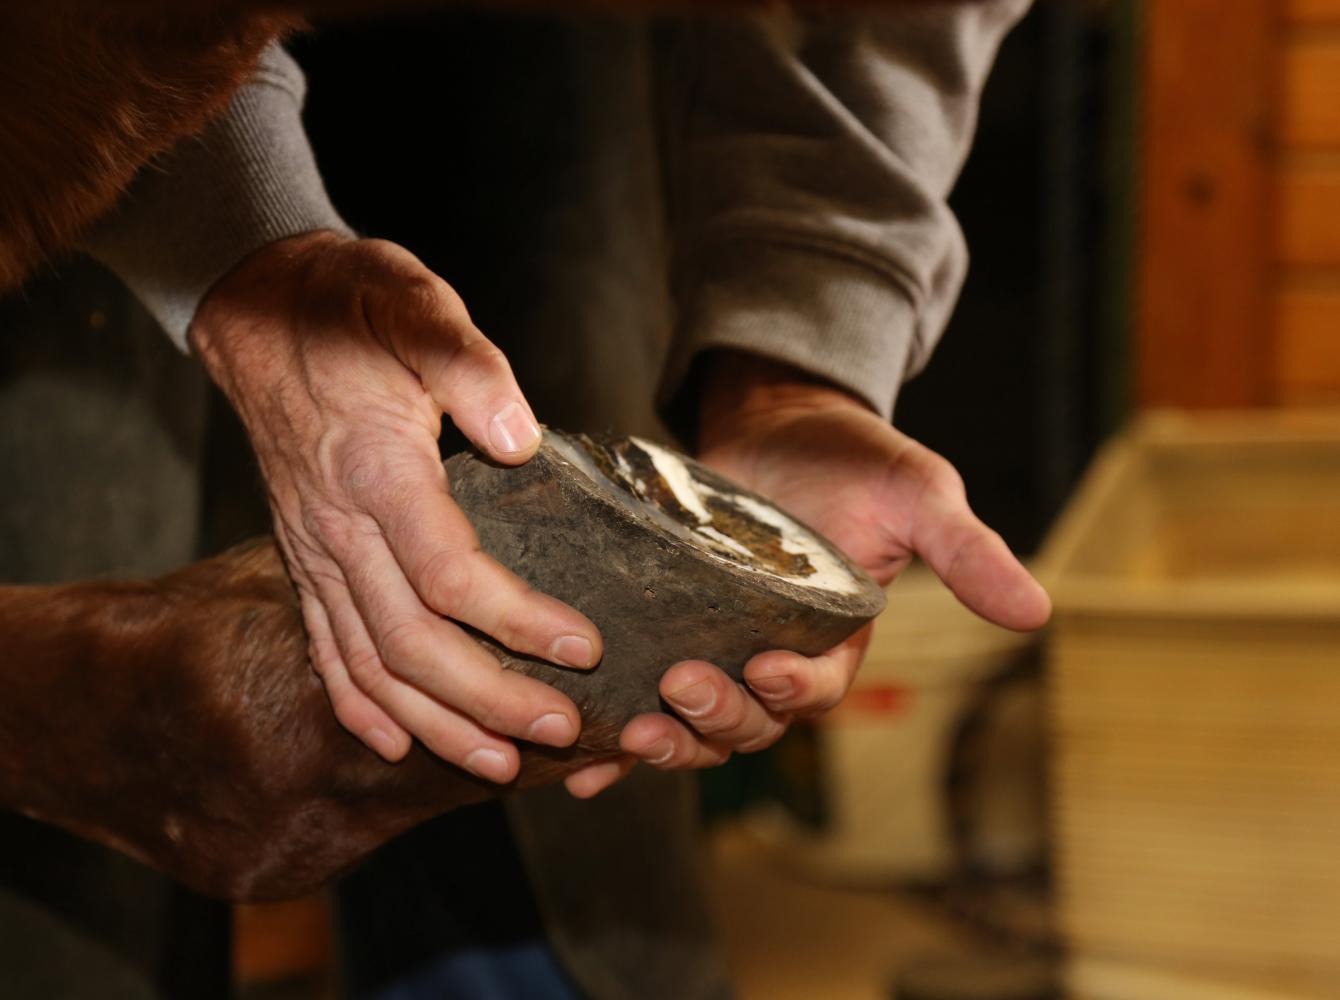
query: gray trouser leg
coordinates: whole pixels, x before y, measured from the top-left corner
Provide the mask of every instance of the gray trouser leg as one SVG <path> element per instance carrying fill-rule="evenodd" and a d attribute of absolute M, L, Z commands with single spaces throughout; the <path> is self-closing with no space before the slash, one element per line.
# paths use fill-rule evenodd
<path fill-rule="evenodd" d="M 193 559 L 198 537 L 199 473 L 205 399 L 203 379 L 194 361 L 180 356 L 116 282 L 90 264 L 75 262 L 58 277 L 39 280 L 0 304 L 0 578 L 8 582 L 54 581 L 104 574 L 153 574 Z M 0 995 L 17 1000 L 227 995 L 227 909 L 192 897 L 130 859 L 12 814 L 0 812 Z"/>
<path fill-rule="evenodd" d="M 391 26 L 316 39 L 309 59 L 311 94 L 341 93 L 347 60 L 378 60 L 422 46 L 435 57 L 368 71 L 359 83 L 359 100 L 403 112 L 409 121 L 450 121 L 468 152 L 433 170 L 433 183 L 411 193 L 394 186 L 400 167 L 375 183 L 333 185 L 347 218 L 376 235 L 400 239 L 459 290 L 479 326 L 508 356 L 539 419 L 574 432 L 607 429 L 654 435 L 658 430 L 651 399 L 670 323 L 661 178 L 646 26 L 634 18 L 513 18 L 476 13 L 425 17 L 411 28 Z M 642 774 L 587 805 L 575 804 L 562 790 L 525 797 L 509 806 L 508 817 L 550 943 L 577 987 L 594 996 L 705 998 L 725 993 L 725 975 L 706 914 L 690 778 Z M 442 951 L 471 943 L 454 925 L 472 915 L 471 902 L 424 878 L 392 919 L 438 911 Z M 340 119 L 313 120 L 317 155 L 333 179 L 352 163 L 366 179 L 366 138 Z M 391 866 L 403 877 L 425 837 L 412 839 L 347 883 L 340 895 L 349 928 L 366 925 L 376 872 Z M 395 966 L 407 948 L 380 950 L 370 934 L 347 936 L 352 968 Z M 425 154 L 417 129 L 389 133 L 377 159 L 384 164 L 415 163 Z M 452 847 L 452 817 L 445 818 L 433 859 Z M 410 930 L 425 938 L 424 920 Z"/>

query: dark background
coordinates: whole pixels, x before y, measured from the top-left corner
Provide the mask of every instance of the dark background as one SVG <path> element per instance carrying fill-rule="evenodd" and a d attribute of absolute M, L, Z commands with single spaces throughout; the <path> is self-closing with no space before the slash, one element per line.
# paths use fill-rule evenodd
<path fill-rule="evenodd" d="M 563 290 L 555 290 L 554 261 L 576 254 L 596 261 L 611 225 L 582 223 L 595 186 L 630 183 L 621 172 L 646 173 L 653 125 L 645 119 L 645 95 L 627 81 L 645 68 L 634 43 L 636 24 L 618 19 L 446 14 L 329 25 L 293 46 L 310 79 L 306 120 L 334 201 L 354 228 L 407 245 L 460 291 L 480 326 L 509 354 L 527 393 L 543 395 L 567 355 L 553 317 L 564 312 Z M 1125 108 L 1110 95 L 1127 93 L 1118 77 L 1126 27 L 1108 5 L 1042 1 L 1006 40 L 984 96 L 977 143 L 951 200 L 966 233 L 973 263 L 958 309 L 928 370 L 905 388 L 895 419 L 903 429 L 950 459 L 963 474 L 975 507 L 1018 551 L 1033 552 L 1094 448 L 1123 412 L 1125 371 L 1122 261 L 1126 234 L 1108 220 L 1125 218 Z M 617 224 L 630 256 L 663 240 L 655 220 L 640 216 Z M 592 214 L 619 210 L 604 195 Z M 551 331 L 535 349 L 537 323 Z M 650 253 L 639 280 L 657 263 Z"/>

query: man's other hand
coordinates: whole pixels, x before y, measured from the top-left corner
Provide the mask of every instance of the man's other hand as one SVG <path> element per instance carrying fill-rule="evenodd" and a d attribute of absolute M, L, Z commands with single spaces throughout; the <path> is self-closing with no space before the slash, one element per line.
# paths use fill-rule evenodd
<path fill-rule="evenodd" d="M 1042 627 L 1051 612 L 1048 596 L 996 534 L 971 513 L 961 478 L 946 460 L 896 430 L 853 396 L 785 366 L 739 354 L 713 355 L 703 383 L 698 457 L 721 473 L 767 497 L 833 541 L 882 585 L 888 585 L 914 557 L 921 557 L 966 606 L 988 621 L 1017 631 Z M 870 640 L 870 627 L 815 659 L 782 650 L 757 655 L 746 665 L 741 685 L 707 662 L 676 663 L 663 677 L 659 691 L 679 717 L 651 713 L 632 720 L 622 733 L 623 760 L 595 765 L 566 779 L 573 795 L 592 796 L 621 776 L 638 758 L 661 769 L 698 768 L 723 763 L 733 751 L 759 750 L 776 742 L 792 719 L 817 717 L 835 706 L 848 690 Z"/>
<path fill-rule="evenodd" d="M 190 329 L 191 344 L 244 421 L 267 484 L 276 534 L 300 596 L 312 660 L 341 723 L 389 761 L 404 756 L 414 735 L 441 757 L 493 782 L 513 779 L 520 762 L 509 736 L 560 747 L 574 742 L 581 722 L 573 702 L 546 684 L 505 670 L 456 623 L 473 626 L 512 649 L 571 667 L 589 668 L 601 657 L 601 638 L 591 622 L 573 609 L 532 589 L 481 551 L 473 528 L 451 499 L 437 444 L 443 413 L 486 455 L 505 464 L 524 464 L 537 450 L 541 432 L 503 354 L 475 327 L 456 292 L 407 251 L 395 244 L 322 232 L 282 240 L 253 253 L 211 290 Z"/>

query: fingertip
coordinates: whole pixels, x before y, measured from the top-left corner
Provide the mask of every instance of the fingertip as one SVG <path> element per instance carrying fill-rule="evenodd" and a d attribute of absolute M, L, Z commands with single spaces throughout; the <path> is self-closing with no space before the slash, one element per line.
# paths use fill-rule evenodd
<path fill-rule="evenodd" d="M 554 640 L 549 649 L 547 656 L 552 662 L 569 668 L 587 670 L 595 667 L 604 651 L 597 631 L 594 636 L 594 641 L 586 635 L 578 634 L 564 634 Z"/>
<path fill-rule="evenodd" d="M 771 708 L 778 709 L 791 705 L 808 687 L 809 675 L 813 670 L 812 664 L 804 657 L 792 651 L 776 650 L 757 655 L 746 664 L 744 671 L 744 680 L 749 689 Z"/>
<path fill-rule="evenodd" d="M 622 779 L 636 763 L 635 759 L 627 756 L 622 756 L 613 760 L 602 762 L 588 766 L 564 779 L 564 786 L 572 796 L 579 799 L 590 799 L 604 791 Z"/>
<path fill-rule="evenodd" d="M 360 740 L 372 751 L 389 763 L 397 763 L 407 755 L 412 743 L 412 737 L 379 706 L 364 694 L 356 691 L 341 662 L 326 664 L 324 673 L 319 673 L 326 687 L 334 715 L 341 725 Z"/>
<path fill-rule="evenodd" d="M 574 719 L 575 711 L 571 715 L 567 712 L 549 712 L 543 715 L 532 724 L 525 738 L 531 742 L 559 748 L 565 748 L 575 743 L 580 734 L 581 728 L 580 718 Z"/>
<path fill-rule="evenodd" d="M 1041 628 L 1049 620 L 1051 612 L 1051 600 L 1045 589 L 1013 554 L 1003 540 L 996 535 L 993 546 L 987 546 L 983 553 L 985 557 L 975 567 L 978 601 L 985 606 L 985 618 L 1013 631 L 1026 632 Z"/>
<path fill-rule="evenodd" d="M 782 673 L 791 673 L 802 668 L 808 662 L 807 658 L 794 651 L 777 649 L 757 654 L 748 661 L 744 668 L 744 677 L 748 683 L 754 677 L 766 676 Z"/>
<path fill-rule="evenodd" d="M 1053 608 L 1051 597 L 1042 585 L 1035 579 L 1030 576 L 1020 586 L 1018 595 L 1012 605 L 1007 621 L 1001 623 L 1013 630 L 1023 632 L 1035 631 L 1045 626 L 1050 619 Z"/>
<path fill-rule="evenodd" d="M 609 785 L 606 781 L 601 780 L 603 776 L 596 776 L 591 774 L 589 768 L 564 778 L 564 785 L 569 794 L 578 799 L 584 800 L 592 798 Z"/>
<path fill-rule="evenodd" d="M 597 626 L 583 615 L 582 617 L 590 630 L 583 633 L 592 646 L 590 665 L 592 667 L 598 665 L 604 655 L 603 638 Z"/>
<path fill-rule="evenodd" d="M 505 784 L 514 780 L 519 772 L 519 758 L 514 748 L 509 747 L 505 749 L 493 747 L 481 747 L 468 753 L 462 761 L 461 766 L 477 776 L 496 784 Z"/>
<path fill-rule="evenodd" d="M 1037 623 L 1036 627 L 1041 627 L 1045 625 L 1050 621 L 1054 608 L 1051 596 L 1047 590 L 1039 582 L 1037 585 L 1040 598 L 1038 604 Z"/>
<path fill-rule="evenodd" d="M 527 406 L 517 400 L 511 400 L 503 405 L 489 420 L 487 426 L 487 441 L 481 443 L 491 457 L 506 464 L 522 464 L 534 456 L 539 447 L 542 437 L 541 429 Z"/>
<path fill-rule="evenodd" d="M 675 692 L 710 679 L 716 673 L 720 672 L 719 668 L 705 660 L 685 660 L 675 664 L 665 671 L 658 686 L 661 694 L 665 697 Z"/>
<path fill-rule="evenodd" d="M 661 768 L 676 766 L 692 755 L 693 736 L 685 726 L 670 716 L 660 713 L 647 713 L 633 719 L 625 727 L 620 736 L 620 750 L 654 767 Z"/>
<path fill-rule="evenodd" d="M 394 732 L 388 732 L 385 727 L 374 727 L 364 732 L 362 739 L 371 749 L 389 763 L 394 764 L 400 762 L 408 753 L 412 742 L 408 733 L 396 726 Z"/>
<path fill-rule="evenodd" d="M 663 738 L 673 737 L 673 728 L 675 724 L 670 717 L 661 713 L 645 713 L 630 720 L 624 727 L 620 735 L 620 749 L 627 753 L 640 755 L 645 748 Z"/>
<path fill-rule="evenodd" d="M 982 527 L 982 533 L 961 548 L 949 568 L 941 577 L 964 605 L 984 619 L 1007 629 L 1023 632 L 1035 630 L 1046 624 L 1051 614 L 1051 600 L 1043 587 L 1016 557 L 998 534 Z"/>

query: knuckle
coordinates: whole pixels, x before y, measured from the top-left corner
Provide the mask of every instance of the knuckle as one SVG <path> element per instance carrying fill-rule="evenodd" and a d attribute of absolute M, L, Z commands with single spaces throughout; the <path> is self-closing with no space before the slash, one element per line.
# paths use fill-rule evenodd
<path fill-rule="evenodd" d="M 306 533 L 313 538 L 328 546 L 346 541 L 349 534 L 349 518 L 345 513 L 332 506 L 319 505 L 306 508 L 302 514 L 302 526 Z"/>
<path fill-rule="evenodd" d="M 443 311 L 445 283 L 428 272 L 420 272 L 412 274 L 396 276 L 394 290 L 390 300 L 394 303 L 394 318 L 399 321 L 417 322 L 437 320 Z"/>
<path fill-rule="evenodd" d="M 960 472 L 947 460 L 937 455 L 928 460 L 927 471 L 927 484 L 929 489 L 943 498 L 958 501 L 966 498 L 966 488 Z"/>
<path fill-rule="evenodd" d="M 427 646 L 424 627 L 411 617 L 390 622 L 381 632 L 377 645 L 377 651 L 382 662 L 393 672 L 401 676 L 412 676 L 418 673 Z"/>
<path fill-rule="evenodd" d="M 562 636 L 575 635 L 590 643 L 591 655 L 597 660 L 602 652 L 601 637 L 580 618 L 568 618 L 550 597 L 520 579 L 505 582 L 493 595 L 500 602 L 497 628 L 491 630 L 495 637 L 512 649 L 547 659 L 556 653 L 555 644 Z M 585 655 L 584 647 L 579 652 Z"/>
<path fill-rule="evenodd" d="M 441 613 L 449 615 L 472 604 L 475 589 L 474 578 L 471 572 L 472 555 L 479 550 L 473 548 L 468 551 L 442 549 L 429 556 L 423 565 L 417 581 L 428 604 Z"/>
<path fill-rule="evenodd" d="M 502 350 L 486 337 L 480 334 L 465 345 L 463 355 L 481 374 L 511 376 L 510 364 Z"/>
<path fill-rule="evenodd" d="M 340 488 L 351 497 L 364 497 L 377 492 L 386 478 L 387 469 L 380 448 L 366 447 L 351 440 L 333 456 L 333 477 Z"/>
<path fill-rule="evenodd" d="M 346 657 L 345 664 L 351 679 L 357 688 L 364 694 L 375 701 L 384 690 L 389 678 L 380 656 L 372 649 L 359 651 Z"/>
<path fill-rule="evenodd" d="M 472 690 L 461 707 L 473 720 L 487 728 L 509 735 L 521 736 L 525 734 L 511 731 L 531 718 L 533 711 L 519 699 L 509 697 L 506 688 L 499 677 Z"/>
<path fill-rule="evenodd" d="M 357 240 L 355 245 L 363 249 L 382 266 L 389 266 L 401 263 L 418 262 L 406 248 L 390 240 L 376 237 L 365 237 Z"/>
<path fill-rule="evenodd" d="M 464 338 L 463 342 L 445 367 L 444 378 L 450 392 L 456 395 L 477 399 L 482 392 L 492 390 L 499 381 L 512 382 L 512 373 L 510 364 L 501 350 L 481 333 L 474 331 Z"/>
<path fill-rule="evenodd" d="M 458 767 L 464 767 L 464 759 L 469 752 L 461 746 L 454 727 L 447 722 L 425 722 L 415 734 L 433 754 Z"/>
<path fill-rule="evenodd" d="M 419 335 L 437 343 L 438 348 L 458 346 L 461 329 L 469 327 L 469 314 L 463 301 L 449 284 L 419 264 L 409 273 L 399 272 L 395 274 L 385 296 L 388 305 L 387 316 L 393 330 L 417 331 Z"/>

